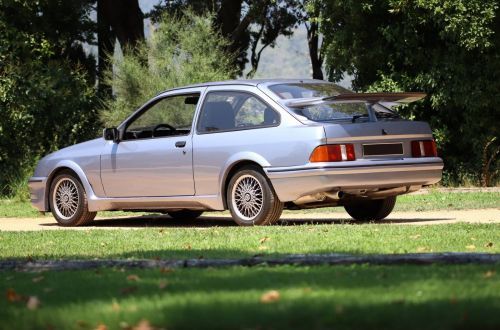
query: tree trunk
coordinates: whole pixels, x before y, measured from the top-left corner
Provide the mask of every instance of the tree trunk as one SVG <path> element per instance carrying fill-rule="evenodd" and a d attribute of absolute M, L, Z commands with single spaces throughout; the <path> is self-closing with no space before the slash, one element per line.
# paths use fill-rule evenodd
<path fill-rule="evenodd" d="M 307 30 L 308 46 L 312 69 L 312 79 L 318 79 L 323 80 L 324 78 L 322 70 L 323 59 L 320 51 L 319 40 L 319 24 L 316 22 L 311 22 L 308 28 L 306 25 Z"/>
<path fill-rule="evenodd" d="M 249 15 L 247 14 L 242 21 L 241 16 L 242 6 L 243 0 L 222 0 L 215 21 L 215 25 L 226 39 L 230 41 L 227 51 L 231 54 L 235 55 L 235 64 L 239 69 L 240 73 L 242 72 L 247 61 L 246 55 L 246 51 L 250 41 L 247 29 L 250 23 Z"/>
<path fill-rule="evenodd" d="M 133 49 L 140 41 L 144 40 L 144 24 L 143 22 L 144 16 L 139 6 L 138 0 L 98 0 L 101 4 L 103 14 L 109 23 L 114 34 L 120 43 L 123 51 L 125 51 L 129 48 Z"/>
<path fill-rule="evenodd" d="M 111 86 L 108 85 L 105 80 L 105 75 L 110 67 L 110 63 L 109 56 L 112 56 L 115 38 L 111 30 L 111 27 L 103 9 L 103 1 L 99 0 L 97 3 L 97 14 L 98 36 L 98 91 L 101 98 L 109 97 L 111 94 Z"/>

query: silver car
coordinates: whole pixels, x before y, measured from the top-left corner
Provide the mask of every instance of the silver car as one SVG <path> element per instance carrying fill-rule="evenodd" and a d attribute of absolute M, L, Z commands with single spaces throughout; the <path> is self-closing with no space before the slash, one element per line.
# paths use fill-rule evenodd
<path fill-rule="evenodd" d="M 283 209 L 297 209 L 342 206 L 355 220 L 379 220 L 389 216 L 399 195 L 415 191 L 426 185 L 434 184 L 441 179 L 443 163 L 438 154 L 428 123 L 404 120 L 391 110 L 391 106 L 415 101 L 425 97 L 420 93 L 353 93 L 334 84 L 316 80 L 242 80 L 205 83 L 170 90 L 160 93 L 134 112 L 116 128 L 106 128 L 102 137 L 62 149 L 42 158 L 29 182 L 32 206 L 43 212 L 51 211 L 60 226 L 88 225 L 100 210 L 129 210 L 167 213 L 174 218 L 196 218 L 205 211 L 229 209 L 234 220 L 241 225 L 269 225 L 278 221 Z"/>

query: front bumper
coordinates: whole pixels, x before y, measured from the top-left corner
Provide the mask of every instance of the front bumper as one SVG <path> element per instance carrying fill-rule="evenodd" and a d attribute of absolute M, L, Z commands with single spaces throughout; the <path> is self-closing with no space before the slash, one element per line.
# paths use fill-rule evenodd
<path fill-rule="evenodd" d="M 389 188 L 407 186 L 418 186 L 434 184 L 441 180 L 443 165 L 442 159 L 437 158 L 430 158 L 387 160 L 364 160 L 352 162 L 307 164 L 307 166 L 279 168 L 274 167 L 264 168 L 271 182 L 281 202 L 294 201 L 301 197 L 321 192 L 334 191 L 340 191 L 360 189 Z"/>
<path fill-rule="evenodd" d="M 30 198 L 32 206 L 38 210 L 42 212 L 49 211 L 48 206 L 46 200 L 46 187 L 47 177 L 32 177 L 28 180 L 28 184 L 30 192 Z"/>

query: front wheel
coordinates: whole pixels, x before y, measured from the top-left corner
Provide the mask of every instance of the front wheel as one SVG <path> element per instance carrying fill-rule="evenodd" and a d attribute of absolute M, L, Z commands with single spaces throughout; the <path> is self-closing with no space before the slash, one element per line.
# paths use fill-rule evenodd
<path fill-rule="evenodd" d="M 278 198 L 267 178 L 262 173 L 258 167 L 252 166 L 248 166 L 236 173 L 230 180 L 227 191 L 227 203 L 233 219 L 241 226 L 264 225 L 270 225 L 278 221 L 283 209 L 283 204 Z"/>
<path fill-rule="evenodd" d="M 383 199 L 367 200 L 362 200 L 354 201 L 344 206 L 345 210 L 350 216 L 356 220 L 361 221 L 368 221 L 373 220 L 377 221 L 386 218 L 392 211 L 395 205 L 396 201 L 396 196 L 392 196 Z"/>
<path fill-rule="evenodd" d="M 51 184 L 49 202 L 52 213 L 59 225 L 64 226 L 73 226 L 86 225 L 93 221 L 97 213 L 97 212 L 89 212 L 85 190 L 79 180 L 70 172 L 63 172 L 55 177 Z"/>

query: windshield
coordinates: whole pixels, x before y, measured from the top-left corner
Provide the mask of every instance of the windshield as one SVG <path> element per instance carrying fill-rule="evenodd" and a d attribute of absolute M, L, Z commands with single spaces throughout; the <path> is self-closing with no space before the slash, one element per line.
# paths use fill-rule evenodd
<path fill-rule="evenodd" d="M 352 93 L 352 92 L 340 86 L 330 83 L 291 83 L 289 84 L 280 84 L 272 85 L 268 87 L 272 92 L 282 99 L 291 99 L 302 98 L 321 97 L 335 96 L 343 93 Z"/>

